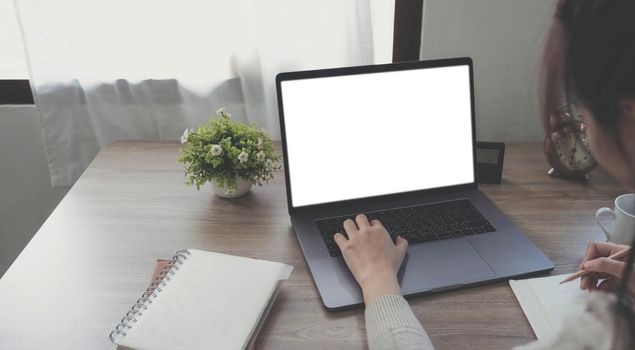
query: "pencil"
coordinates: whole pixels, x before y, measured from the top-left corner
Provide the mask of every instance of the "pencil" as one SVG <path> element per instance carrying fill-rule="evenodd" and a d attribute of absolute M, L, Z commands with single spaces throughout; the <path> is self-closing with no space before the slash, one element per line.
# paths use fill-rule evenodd
<path fill-rule="evenodd" d="M 572 274 L 560 283 L 561 284 L 569 282 L 574 280 L 585 275 L 585 274 L 589 273 L 587 270 L 583 269 L 573 274 Z M 609 256 L 608 258 L 613 260 L 621 258 L 628 254 L 631 248 L 630 247 Z"/>

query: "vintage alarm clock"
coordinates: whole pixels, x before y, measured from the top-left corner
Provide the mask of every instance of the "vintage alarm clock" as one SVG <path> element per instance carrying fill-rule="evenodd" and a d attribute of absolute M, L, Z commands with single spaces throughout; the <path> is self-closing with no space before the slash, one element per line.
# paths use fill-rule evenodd
<path fill-rule="evenodd" d="M 551 115 L 549 127 L 544 143 L 544 151 L 548 161 L 553 168 L 547 172 L 552 176 L 556 176 L 588 180 L 588 173 L 595 168 L 597 164 L 591 154 L 587 134 L 587 128 L 579 116 L 573 116 L 568 106 L 564 105 Z"/>

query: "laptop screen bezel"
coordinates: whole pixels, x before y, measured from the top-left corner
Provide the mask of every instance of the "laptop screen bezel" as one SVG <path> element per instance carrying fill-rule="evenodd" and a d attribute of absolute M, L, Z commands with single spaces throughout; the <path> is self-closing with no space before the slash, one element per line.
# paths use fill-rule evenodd
<path fill-rule="evenodd" d="M 456 58 L 373 65 L 325 69 L 279 73 L 276 77 L 276 87 L 283 156 L 288 211 L 290 215 L 298 214 L 304 212 L 320 211 L 326 209 L 333 210 L 372 205 L 383 202 L 389 202 L 403 200 L 409 200 L 426 196 L 478 189 L 477 175 L 475 113 L 473 74 L 473 66 L 472 59 L 468 57 Z M 294 207 L 292 203 L 291 181 L 289 170 L 282 92 L 281 85 L 284 81 L 374 73 L 445 67 L 460 66 L 469 66 L 469 75 L 472 141 L 472 156 L 473 182 L 443 187 L 375 196 Z M 321 186 L 317 182 L 315 186 Z"/>

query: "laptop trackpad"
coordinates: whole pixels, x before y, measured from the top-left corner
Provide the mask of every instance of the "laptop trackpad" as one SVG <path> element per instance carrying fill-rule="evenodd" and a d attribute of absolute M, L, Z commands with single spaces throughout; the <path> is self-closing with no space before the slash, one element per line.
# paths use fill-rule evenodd
<path fill-rule="evenodd" d="M 466 239 L 456 239 L 448 241 L 443 241 L 420 245 L 412 245 L 409 249 L 405 264 L 400 274 L 401 280 L 401 286 L 403 293 L 415 293 L 455 287 L 491 278 L 496 275 Z"/>

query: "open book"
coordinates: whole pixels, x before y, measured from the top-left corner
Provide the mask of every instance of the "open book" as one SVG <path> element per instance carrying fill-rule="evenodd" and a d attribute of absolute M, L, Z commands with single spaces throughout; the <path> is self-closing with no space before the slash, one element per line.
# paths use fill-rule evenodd
<path fill-rule="evenodd" d="M 192 249 L 177 252 L 174 258 L 162 269 L 154 283 L 131 308 L 111 334 L 111 340 L 118 345 L 118 349 L 241 349 L 250 348 L 276 297 L 281 280 L 287 279 L 293 268 L 289 265 L 273 262 L 240 257 Z"/>
<path fill-rule="evenodd" d="M 521 307 L 538 339 L 543 339 L 557 332 L 561 327 L 563 320 L 567 314 L 583 310 L 586 305 L 586 300 L 588 293 L 579 289 L 579 281 L 575 281 L 560 285 L 559 283 L 566 278 L 569 274 L 521 280 L 510 280 L 509 283 Z"/>

